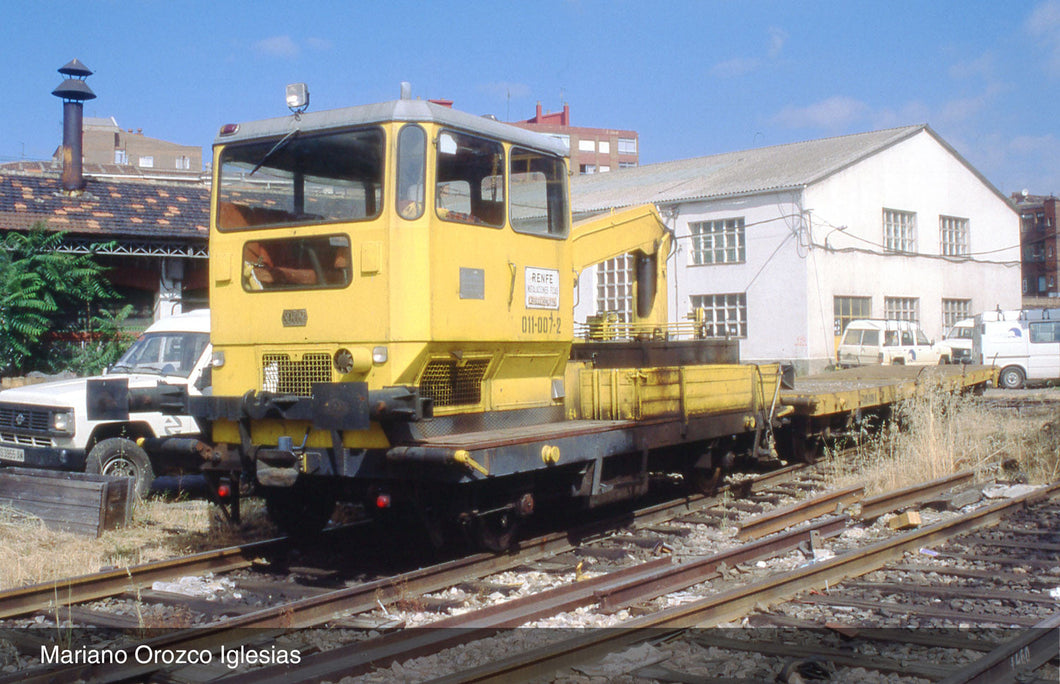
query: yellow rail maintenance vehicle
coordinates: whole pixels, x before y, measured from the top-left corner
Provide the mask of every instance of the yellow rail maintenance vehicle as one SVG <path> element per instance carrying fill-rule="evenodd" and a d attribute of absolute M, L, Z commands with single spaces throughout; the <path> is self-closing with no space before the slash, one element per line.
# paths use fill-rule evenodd
<path fill-rule="evenodd" d="M 665 266 L 673 238 L 653 206 L 640 207 L 572 223 L 565 147 L 550 137 L 411 97 L 404 83 L 400 100 L 314 113 L 295 104 L 292 116 L 223 126 L 214 144 L 209 273 L 213 348 L 211 395 L 174 398 L 163 385 L 153 397 L 129 396 L 127 388 L 102 386 L 90 412 L 139 401 L 158 410 L 188 410 L 209 425 L 212 444 L 178 439 L 144 445 L 148 450 L 197 453 L 217 498 L 238 517 L 237 474 L 251 476 L 275 523 L 292 534 L 313 533 L 326 524 L 337 501 L 356 502 L 373 515 L 412 515 L 440 542 L 450 529 L 459 528 L 490 549 L 507 548 L 519 521 L 546 506 L 593 507 L 642 495 L 656 476 L 709 488 L 719 472 L 742 456 L 775 458 L 773 427 L 785 426 L 781 446 L 796 454 L 802 437 L 827 434 L 853 411 L 797 392 L 779 364 L 740 365 L 736 341 L 704 339 L 702 320 L 666 325 Z M 604 315 L 589 322 L 589 342 L 574 343 L 573 299 L 577 274 L 593 264 L 628 253 L 634 255 L 633 316 L 628 324 Z"/>
<path fill-rule="evenodd" d="M 728 364 L 725 375 L 677 367 L 617 368 L 603 347 L 647 350 L 652 343 L 597 345 L 583 361 L 572 361 L 574 283 L 583 267 L 627 252 L 636 254 L 635 323 L 645 336 L 665 337 L 664 263 L 672 238 L 653 208 L 646 207 L 571 225 L 566 148 L 549 137 L 410 97 L 404 88 L 401 100 L 223 126 L 214 145 L 209 275 L 214 353 L 211 394 L 194 411 L 212 423 L 213 448 L 204 467 L 214 473 L 240 469 L 252 472 L 275 521 L 290 532 L 311 531 L 325 524 L 337 499 L 362 502 L 369 511 L 411 510 L 427 521 L 460 521 L 488 546 L 505 545 L 517 520 L 551 499 L 578 499 L 591 506 L 644 492 L 657 459 L 675 457 L 666 447 L 716 440 L 762 444 L 778 386 L 778 368 Z M 704 355 L 668 342 L 661 358 L 679 359 Z M 736 357 L 722 345 L 702 342 L 712 359 Z M 694 471 L 702 452 L 680 467 Z"/>

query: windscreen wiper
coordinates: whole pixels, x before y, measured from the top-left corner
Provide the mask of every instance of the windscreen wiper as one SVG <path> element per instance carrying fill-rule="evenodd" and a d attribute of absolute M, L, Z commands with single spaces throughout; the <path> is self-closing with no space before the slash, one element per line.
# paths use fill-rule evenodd
<path fill-rule="evenodd" d="M 300 133 L 300 129 L 294 129 L 278 141 L 264 156 L 255 166 L 248 175 L 253 175 L 279 151 L 283 149 L 290 141 Z"/>

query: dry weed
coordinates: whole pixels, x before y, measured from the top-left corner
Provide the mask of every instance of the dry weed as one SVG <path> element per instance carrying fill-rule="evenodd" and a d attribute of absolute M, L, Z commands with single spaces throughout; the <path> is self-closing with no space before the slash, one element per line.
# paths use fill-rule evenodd
<path fill-rule="evenodd" d="M 40 520 L 11 509 L 0 508 L 0 590 L 95 572 L 109 568 L 124 567 L 276 536 L 277 532 L 268 521 L 262 504 L 256 499 L 243 500 L 243 523 L 236 527 L 225 521 L 218 508 L 205 501 L 173 501 L 151 498 L 136 503 L 131 524 L 123 528 L 108 531 L 98 538 L 47 529 Z"/>
<path fill-rule="evenodd" d="M 1008 409 L 1000 409 L 985 401 L 933 389 L 896 407 L 893 420 L 884 425 L 880 431 L 857 444 L 854 456 L 847 460 L 833 459 L 833 479 L 840 485 L 862 483 L 871 494 L 922 483 L 971 469 L 980 481 L 992 479 L 1023 479 L 1036 483 L 1053 482 L 1060 476 L 1060 425 L 1057 410 L 1024 414 Z M 1060 392 L 1053 395 L 1060 410 Z"/>

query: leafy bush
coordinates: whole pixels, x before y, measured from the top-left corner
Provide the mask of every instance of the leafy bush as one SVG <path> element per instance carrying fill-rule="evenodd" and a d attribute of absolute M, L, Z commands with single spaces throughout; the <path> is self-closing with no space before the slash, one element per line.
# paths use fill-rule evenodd
<path fill-rule="evenodd" d="M 137 333 L 124 328 L 125 322 L 135 307 L 127 305 L 116 312 L 103 310 L 97 315 L 92 316 L 89 322 L 90 332 L 59 339 L 52 342 L 49 346 L 49 352 L 45 361 L 45 371 L 52 373 L 70 371 L 78 375 L 97 375 L 116 362 L 136 338 Z"/>
<path fill-rule="evenodd" d="M 0 372 L 8 373 L 47 368 L 48 334 L 58 332 L 73 332 L 92 333 L 93 307 L 102 301 L 114 298 L 115 294 L 104 276 L 105 267 L 96 262 L 93 254 L 77 254 L 60 251 L 65 233 L 49 231 L 39 222 L 27 234 L 9 232 L 0 243 Z M 82 325 L 78 325 L 78 317 L 84 319 Z"/>

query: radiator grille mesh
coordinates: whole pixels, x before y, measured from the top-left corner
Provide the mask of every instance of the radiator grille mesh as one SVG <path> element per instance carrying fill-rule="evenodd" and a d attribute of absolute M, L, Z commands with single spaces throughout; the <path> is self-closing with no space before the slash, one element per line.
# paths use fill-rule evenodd
<path fill-rule="evenodd" d="M 462 364 L 449 360 L 438 360 L 429 362 L 421 378 L 420 387 L 421 396 L 433 399 L 434 406 L 444 406 L 470 404 L 478 404 L 481 400 L 482 381 L 489 364 L 489 359 L 472 359 Z"/>
<path fill-rule="evenodd" d="M 307 397 L 311 395 L 312 383 L 332 383 L 331 356 L 326 353 L 306 353 L 300 361 L 293 361 L 288 354 L 269 353 L 262 356 L 262 391 L 284 394 L 292 394 Z"/>

